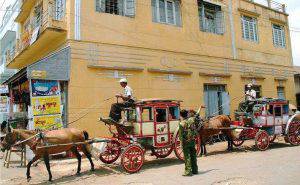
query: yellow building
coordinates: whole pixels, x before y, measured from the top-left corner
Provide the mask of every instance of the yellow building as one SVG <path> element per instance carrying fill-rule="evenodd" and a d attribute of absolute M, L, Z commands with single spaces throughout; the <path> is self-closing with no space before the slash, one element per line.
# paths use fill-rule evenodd
<path fill-rule="evenodd" d="M 23 2 L 20 12 L 16 20 L 21 25 L 20 38 L 17 43 L 15 55 L 7 62 L 7 67 L 21 69 L 26 67 L 31 68 L 37 64 L 40 68 L 27 70 L 27 79 L 42 79 L 68 81 L 64 83 L 66 119 L 70 122 L 79 118 L 89 112 L 86 116 L 69 126 L 87 129 L 93 135 L 102 135 L 107 133 L 106 126 L 97 122 L 99 115 L 107 115 L 111 104 L 116 100 L 102 101 L 123 90 L 118 83 L 118 79 L 122 77 L 128 78 L 129 84 L 134 90 L 134 95 L 138 98 L 149 98 L 153 97 L 177 99 L 183 100 L 182 107 L 187 108 L 196 108 L 206 103 L 208 116 L 214 113 L 232 114 L 243 98 L 246 84 L 253 83 L 260 97 L 283 97 L 295 104 L 295 93 L 291 47 L 288 23 L 288 15 L 285 11 L 285 6 L 266 0 L 266 4 L 259 4 L 249 0 L 71 0 L 28 0 Z M 62 58 L 60 51 L 69 50 Z M 62 72 L 64 77 L 56 79 Z M 61 60 L 67 60 L 62 67 Z M 231 106 L 226 106 L 229 101 Z"/>

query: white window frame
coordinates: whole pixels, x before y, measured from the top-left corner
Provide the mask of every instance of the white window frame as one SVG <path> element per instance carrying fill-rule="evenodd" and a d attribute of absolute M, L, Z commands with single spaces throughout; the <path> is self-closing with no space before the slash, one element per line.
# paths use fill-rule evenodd
<path fill-rule="evenodd" d="M 163 0 L 164 2 L 164 6 L 165 14 L 166 22 L 161 21 L 160 19 L 159 0 L 156 0 L 156 7 L 157 11 L 156 12 L 157 20 L 159 23 L 163 23 L 172 25 L 176 25 L 177 20 L 176 19 L 175 4 L 174 0 Z M 175 23 L 170 23 L 168 19 L 168 15 L 167 2 L 171 2 L 172 3 L 173 11 L 173 22 Z"/>
<path fill-rule="evenodd" d="M 243 15 L 241 16 L 242 28 L 242 36 L 244 40 L 250 41 L 258 43 L 259 41 L 258 33 L 258 29 L 257 18 L 245 15 Z M 246 32 L 247 31 L 245 27 L 246 24 L 248 24 L 248 29 L 249 35 L 247 39 Z M 247 18 L 251 18 L 251 21 L 245 19 Z M 253 35 L 253 38 L 250 36 Z M 252 28 L 252 32 L 251 30 Z"/>
<path fill-rule="evenodd" d="M 272 24 L 272 28 L 273 40 L 273 45 L 276 47 L 282 48 L 286 48 L 286 43 L 285 28 L 284 26 L 277 24 Z M 279 32 L 280 34 L 281 37 L 279 37 Z M 274 33 L 277 32 L 277 34 Z M 274 27 L 276 26 L 277 28 Z M 278 29 L 279 28 L 281 29 Z"/>

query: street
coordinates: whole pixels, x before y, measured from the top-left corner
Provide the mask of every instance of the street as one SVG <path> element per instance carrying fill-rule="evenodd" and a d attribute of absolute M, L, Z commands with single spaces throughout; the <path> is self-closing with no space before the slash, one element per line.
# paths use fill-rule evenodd
<path fill-rule="evenodd" d="M 241 184 L 249 185 L 258 184 L 289 184 L 293 185 L 299 184 L 300 178 L 299 174 L 300 170 L 300 160 L 299 155 L 300 151 L 300 147 L 293 147 L 283 142 L 283 138 L 279 138 L 275 144 L 272 144 L 268 150 L 263 152 L 256 150 L 253 145 L 255 141 L 247 141 L 241 148 L 235 148 L 233 152 L 225 152 L 227 145 L 225 142 L 207 146 L 209 156 L 198 158 L 199 174 L 191 177 L 182 177 L 184 165 L 177 160 L 174 154 L 165 159 L 159 159 L 146 155 L 146 161 L 140 172 L 135 174 L 128 174 L 124 172 L 118 161 L 112 165 L 106 165 L 94 159 L 96 170 L 95 172 L 89 172 L 90 166 L 87 160 L 83 158 L 82 169 L 82 173 L 79 177 L 75 175 L 77 167 L 77 160 L 73 159 L 63 160 L 50 160 L 54 184 L 126 184 L 134 185 L 141 184 L 145 185 L 156 184 L 168 184 L 172 185 L 185 184 L 214 184 L 218 185 Z M 26 169 L 15 164 L 8 169 L 3 167 L 1 158 L 1 179 L 0 184 L 27 184 L 25 175 Z M 32 166 L 31 171 L 32 180 L 28 184 L 49 184 L 47 170 L 42 162 L 36 167 Z"/>

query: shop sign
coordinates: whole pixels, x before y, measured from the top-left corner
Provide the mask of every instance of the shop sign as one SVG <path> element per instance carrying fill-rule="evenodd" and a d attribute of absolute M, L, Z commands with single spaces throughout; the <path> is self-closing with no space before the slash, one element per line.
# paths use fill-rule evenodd
<path fill-rule="evenodd" d="M 59 95 L 60 93 L 59 89 L 59 85 L 58 81 L 39 80 L 38 80 L 32 80 L 31 84 L 32 88 L 32 96 L 52 96 Z"/>
<path fill-rule="evenodd" d="M 34 71 L 31 71 L 31 76 L 32 78 L 41 79 L 45 79 L 47 76 L 47 71 L 36 70 L 32 70 Z"/>
<path fill-rule="evenodd" d="M 9 98 L 6 96 L 0 96 L 0 113 L 8 113 L 9 111 Z"/>
<path fill-rule="evenodd" d="M 61 113 L 60 106 L 60 96 L 41 96 L 37 97 L 32 97 L 31 102 L 31 103 L 33 110 L 33 114 L 34 116 L 39 115 L 59 114 Z"/>
<path fill-rule="evenodd" d="M 7 85 L 0 85 L 0 94 L 4 94 L 9 92 L 8 87 Z"/>
<path fill-rule="evenodd" d="M 35 116 L 33 120 L 34 124 L 34 128 L 37 130 L 50 130 L 62 128 L 62 121 L 61 114 L 56 114 L 58 115 L 49 115 L 39 116 Z"/>

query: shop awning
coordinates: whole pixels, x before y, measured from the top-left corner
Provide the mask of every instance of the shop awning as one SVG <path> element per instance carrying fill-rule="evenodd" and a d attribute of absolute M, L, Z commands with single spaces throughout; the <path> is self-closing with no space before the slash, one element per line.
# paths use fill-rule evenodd
<path fill-rule="evenodd" d="M 70 72 L 70 47 L 67 47 L 51 54 L 35 63 L 28 66 L 22 69 L 11 77 L 4 81 L 3 84 L 9 84 L 14 82 L 22 78 L 31 79 L 52 80 L 67 81 L 69 80 Z"/>
<path fill-rule="evenodd" d="M 12 76 L 6 80 L 1 84 L 6 85 L 16 82 L 14 81 L 17 81 L 22 78 L 26 77 L 27 68 L 24 68 L 22 69 Z"/>

